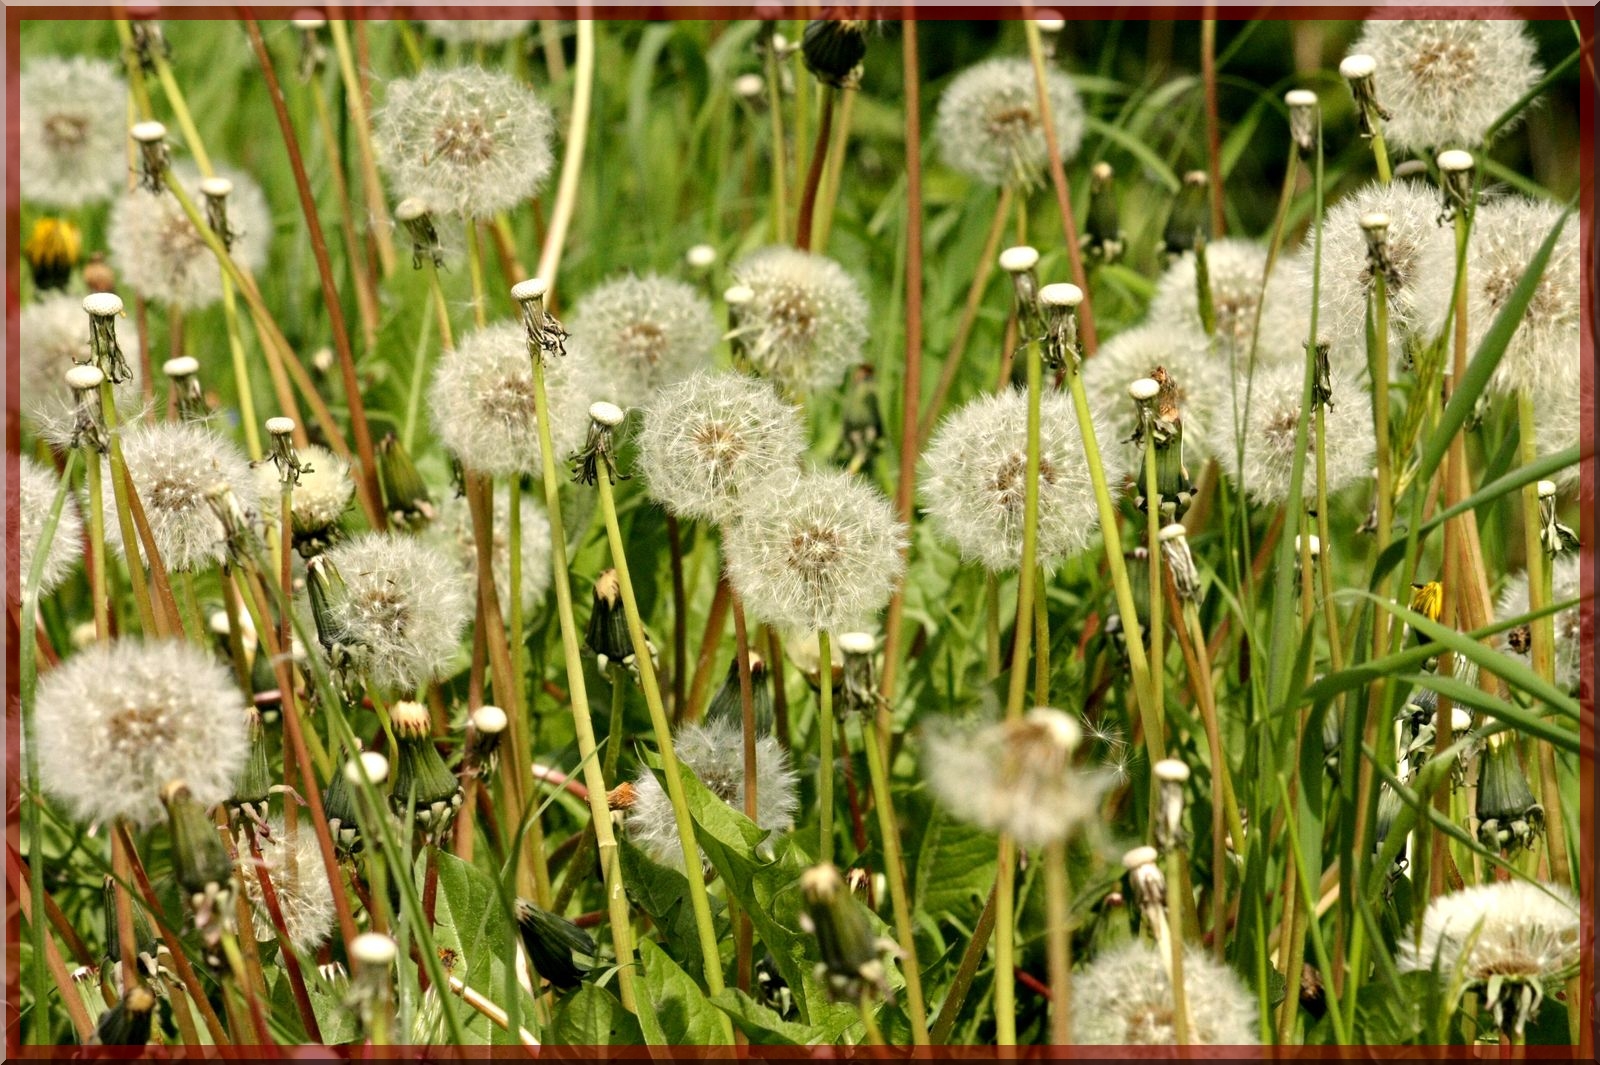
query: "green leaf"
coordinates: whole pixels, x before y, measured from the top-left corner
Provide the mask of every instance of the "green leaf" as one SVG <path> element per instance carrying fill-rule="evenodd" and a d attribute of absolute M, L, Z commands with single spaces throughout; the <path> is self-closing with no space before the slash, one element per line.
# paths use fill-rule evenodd
<path fill-rule="evenodd" d="M 651 939 L 645 938 L 637 943 L 643 979 L 642 993 L 649 997 L 652 1007 L 641 1014 L 640 1022 L 651 1045 L 690 1046 L 720 1045 L 724 1039 L 722 1020 L 698 984 Z"/>
<path fill-rule="evenodd" d="M 685 965 L 697 980 L 703 977 L 703 964 L 699 949 L 698 933 L 692 909 L 688 904 L 688 883 L 682 873 L 653 861 L 640 849 L 624 837 L 619 837 L 622 870 L 629 897 L 654 920 L 669 942 L 679 946 L 683 953 Z"/>
<path fill-rule="evenodd" d="M 1454 704 L 1473 708 L 1520 732 L 1550 742 L 1560 748 L 1574 754 L 1580 753 L 1579 738 L 1575 733 L 1546 721 L 1533 712 L 1484 692 L 1475 685 L 1468 684 L 1454 677 L 1443 677 L 1436 674 L 1420 672 L 1401 677 L 1402 681 L 1430 689 L 1447 698 Z"/>
<path fill-rule="evenodd" d="M 546 1044 L 581 1046 L 595 1046 L 642 1045 L 644 1041 L 638 1020 L 622 1006 L 619 1000 L 606 989 L 592 984 L 585 984 L 560 1000 L 551 1023 L 543 1032 Z"/>
<path fill-rule="evenodd" d="M 832 1042 L 835 1036 L 817 1028 L 786 1021 L 774 1011 L 738 989 L 730 988 L 710 1000 L 713 1005 L 724 1011 L 753 1045 L 806 1046 Z"/>
<path fill-rule="evenodd" d="M 458 951 L 465 968 L 458 967 L 456 972 L 469 986 L 488 987 L 496 957 L 506 955 L 511 923 L 501 908 L 496 885 L 487 873 L 443 850 L 431 848 L 430 853 L 438 871 L 438 887 L 435 909 L 435 944 Z M 425 870 L 427 858 L 419 855 L 419 870 Z"/>
<path fill-rule="evenodd" d="M 996 838 L 992 835 L 937 812 L 925 832 L 917 865 L 914 907 L 916 911 L 936 919 L 948 919 L 968 928 L 975 923 L 983 907 L 994 878 L 997 861 Z"/>

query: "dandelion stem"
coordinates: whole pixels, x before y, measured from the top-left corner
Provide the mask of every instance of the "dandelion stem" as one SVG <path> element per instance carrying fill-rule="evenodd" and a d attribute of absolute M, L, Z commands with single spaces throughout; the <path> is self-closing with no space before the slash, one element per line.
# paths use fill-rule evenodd
<path fill-rule="evenodd" d="M 1051 672 L 1048 600 L 1046 589 L 1047 580 L 1044 567 L 1037 566 L 1035 576 L 1035 586 L 1038 590 L 1034 597 L 1035 657 L 1034 686 L 1034 706 L 1050 706 L 1050 676 Z"/>
<path fill-rule="evenodd" d="M 1063 1046 L 1072 1044 L 1072 1022 L 1071 1005 L 1072 975 L 1069 888 L 1067 880 L 1067 859 L 1064 842 L 1056 841 L 1046 845 L 1043 857 L 1047 897 L 1047 918 L 1046 941 L 1051 997 L 1051 1044 Z"/>
<path fill-rule="evenodd" d="M 991 571 L 985 574 L 985 645 L 986 660 L 985 678 L 991 682 L 1000 676 L 1003 668 L 1002 662 L 1000 608 L 999 597 L 1000 593 L 998 576 Z"/>
<path fill-rule="evenodd" d="M 1146 535 L 1151 700 L 1158 709 L 1158 716 L 1164 716 L 1164 665 L 1165 661 L 1164 626 L 1162 607 L 1163 594 L 1162 551 L 1160 541 L 1161 513 L 1161 495 L 1157 473 L 1157 446 L 1153 436 L 1154 410 L 1146 414 L 1146 438 L 1143 467 L 1146 520 Z"/>
<path fill-rule="evenodd" d="M 875 737 L 873 725 L 864 717 L 861 721 L 862 736 L 882 841 L 884 866 L 890 892 L 897 936 L 903 957 L 908 1012 L 914 1045 L 925 1046 L 930 1042 L 920 969 L 914 936 L 915 926 L 908 892 L 900 836 L 885 759 L 888 736 Z"/>
<path fill-rule="evenodd" d="M 770 163 L 772 193 L 774 241 L 780 244 L 787 242 L 787 156 L 782 113 L 782 80 L 778 56 L 769 40 L 765 49 L 766 82 L 769 98 L 768 107 L 772 144 L 772 155 Z"/>
<path fill-rule="evenodd" d="M 109 599 L 107 585 L 104 501 L 102 479 L 103 473 L 99 454 L 94 454 L 86 464 L 86 485 L 90 519 L 91 591 L 96 641 L 103 642 L 110 640 L 109 615 Z M 42 543 L 35 556 L 42 559 L 47 551 Z M 19 644 L 37 645 L 33 641 L 22 639 Z M 78 454 L 75 448 L 70 454 Z"/>
<path fill-rule="evenodd" d="M 362 323 L 364 346 L 369 352 L 373 347 L 378 329 L 378 296 L 375 283 L 370 274 L 364 248 L 355 229 L 353 203 L 341 157 L 340 145 L 333 123 L 326 91 L 320 78 L 314 76 L 311 80 L 311 94 L 317 123 L 323 144 L 336 201 L 339 206 L 340 229 L 346 248 L 346 258 L 354 288 L 358 314 Z"/>
<path fill-rule="evenodd" d="M 259 461 L 263 454 L 261 445 L 248 364 L 239 326 L 234 285 L 227 274 L 221 273 L 222 299 L 225 327 L 238 397 L 240 417 L 243 426 L 248 452 L 253 461 Z"/>
<path fill-rule="evenodd" d="M 833 135 L 823 179 L 822 191 L 819 197 L 817 217 L 813 229 L 812 248 L 820 253 L 826 253 L 842 181 L 842 175 L 854 112 L 860 89 L 847 87 L 842 90 L 837 117 L 834 122 Z M 918 106 L 915 96 L 908 96 L 906 105 L 912 114 Z M 919 77 L 914 64 L 909 70 L 908 77 L 915 78 Z M 908 143 L 908 166 L 915 148 Z M 912 25 L 903 22 L 903 32 L 909 32 Z"/>
<path fill-rule="evenodd" d="M 991 890 L 968 942 L 939 1012 L 937 1020 L 930 1034 L 931 1045 L 938 1046 L 946 1045 L 979 965 L 985 957 L 996 919 L 998 888 L 998 882 Z"/>
<path fill-rule="evenodd" d="M 396 255 L 390 231 L 384 191 L 378 174 L 373 148 L 366 89 L 358 73 L 345 23 L 341 20 L 329 20 L 328 26 L 336 54 L 359 154 L 362 181 L 367 204 L 368 234 L 375 244 L 382 275 L 386 278 L 395 270 Z"/>
<path fill-rule="evenodd" d="M 1188 888 L 1181 848 L 1174 846 L 1166 853 L 1166 902 L 1167 948 L 1169 952 L 1169 973 L 1173 992 L 1175 1043 L 1181 1046 L 1191 1043 L 1194 1027 L 1184 977 L 1183 901 Z"/>
<path fill-rule="evenodd" d="M 131 504 L 133 489 L 124 458 L 112 385 L 107 380 L 100 385 L 101 411 L 109 440 L 109 470 L 130 585 L 144 632 L 164 634 L 170 630 L 158 623 L 145 573 L 139 562 L 138 540 Z M 152 575 L 161 571 L 162 564 L 152 544 L 148 552 Z"/>
<path fill-rule="evenodd" d="M 665 524 L 668 540 L 670 574 L 672 585 L 673 621 L 673 656 L 672 660 L 673 714 L 675 719 L 681 717 L 685 701 L 688 676 L 687 651 L 687 617 L 688 607 L 683 560 L 681 528 L 675 516 L 669 512 L 665 516 Z"/>
<path fill-rule="evenodd" d="M 798 208 L 795 244 L 801 250 L 811 250 L 813 219 L 823 171 L 830 145 L 838 90 L 832 85 L 823 85 L 822 90 L 821 115 L 811 158 Z"/>
<path fill-rule="evenodd" d="M 747 626 L 741 602 L 735 593 L 733 597 L 733 612 L 736 647 L 736 665 L 740 690 L 743 780 L 743 812 L 748 819 L 756 822 L 758 809 L 757 730 L 754 708 L 754 694 Z M 741 910 L 736 917 L 736 988 L 747 993 L 751 990 L 753 974 L 753 926 L 748 914 Z"/>
<path fill-rule="evenodd" d="M 833 686 L 831 644 L 829 634 L 823 629 L 817 633 L 818 644 L 819 696 L 818 724 L 819 744 L 819 764 L 818 799 L 820 820 L 819 863 L 831 865 L 834 855 L 834 764 L 838 755 L 834 739 Z"/>
<path fill-rule="evenodd" d="M 481 330 L 487 323 L 487 300 L 484 287 L 484 273 L 482 255 L 481 239 L 477 225 L 471 218 L 463 220 L 468 251 L 467 258 L 472 297 L 474 325 Z"/>
<path fill-rule="evenodd" d="M 1014 955 L 1015 913 L 1015 883 L 1017 852 L 1015 840 L 1009 833 L 1002 833 L 999 838 L 996 885 L 994 1010 L 996 1026 L 996 1044 L 1003 1047 L 1016 1046 L 1015 966 Z"/>
<path fill-rule="evenodd" d="M 14 850 L 7 854 L 7 870 L 13 881 L 20 879 L 25 882 L 26 890 L 18 890 L 22 885 L 13 883 L 9 886 L 19 905 L 23 921 L 28 923 L 32 945 L 45 962 L 33 968 L 34 1021 L 29 1038 L 37 1044 L 44 1044 L 49 1036 L 49 1025 L 43 1019 L 48 1008 L 45 978 L 47 972 L 57 989 L 80 1042 L 87 1043 L 94 1030 L 94 1025 L 76 988 L 54 939 L 45 932 L 32 896 L 39 893 L 34 886 L 41 881 L 24 868 Z"/>
<path fill-rule="evenodd" d="M 1222 237 L 1225 231 L 1225 219 L 1223 207 L 1223 177 L 1221 163 L 1221 142 L 1216 55 L 1217 19 L 1202 19 L 1201 24 L 1201 71 L 1204 93 L 1208 183 L 1210 196 L 1211 234 L 1215 237 Z"/>
<path fill-rule="evenodd" d="M 1023 711 L 1027 677 L 1026 667 L 1032 638 L 1033 602 L 1037 572 L 1039 485 L 1041 458 L 1040 428 L 1042 401 L 1042 372 L 1040 347 L 1037 340 L 1030 338 L 1024 348 L 1028 388 L 1027 426 L 1021 555 L 1018 573 L 1017 610 L 1013 636 L 1013 653 L 1006 711 L 1007 721 L 1019 720 Z M 1002 936 L 1007 935 L 1007 928 L 1001 927 Z M 1006 974 L 1002 972 L 999 978 L 1006 979 Z"/>
<path fill-rule="evenodd" d="M 575 80 L 569 125 L 565 142 L 566 148 L 555 201 L 541 251 L 536 274 L 554 291 L 568 228 L 575 210 L 584 160 L 596 66 L 595 22 L 586 18 L 575 21 L 577 46 Z"/>

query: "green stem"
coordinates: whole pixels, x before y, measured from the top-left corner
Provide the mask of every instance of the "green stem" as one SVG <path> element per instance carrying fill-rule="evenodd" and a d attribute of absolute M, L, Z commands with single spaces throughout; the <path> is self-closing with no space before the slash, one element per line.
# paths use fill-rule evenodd
<path fill-rule="evenodd" d="M 928 1025 L 914 934 L 914 919 L 908 893 L 900 838 L 883 751 L 887 745 L 873 735 L 873 729 L 867 719 L 862 718 L 862 745 L 866 753 L 870 781 L 882 839 L 885 872 L 889 886 L 897 936 L 903 957 L 908 1013 L 912 1028 L 913 1043 L 918 1046 L 929 1045 Z"/>
<path fill-rule="evenodd" d="M 235 380 L 241 418 L 249 454 L 252 460 L 260 460 L 263 454 L 259 434 L 249 370 L 239 325 L 234 285 L 224 272 L 221 276 L 225 328 Z"/>
<path fill-rule="evenodd" d="M 182 592 L 180 603 L 183 625 L 187 639 L 198 645 L 205 641 L 205 627 L 202 621 L 200 609 L 196 592 L 194 574 L 189 569 L 179 572 L 178 577 Z"/>
<path fill-rule="evenodd" d="M 1036 593 L 1034 598 L 1035 656 L 1034 687 L 1034 706 L 1049 706 L 1051 701 L 1050 690 L 1050 679 L 1051 667 L 1048 601 L 1045 589 L 1047 581 L 1044 566 L 1036 567 L 1035 582 Z"/>
<path fill-rule="evenodd" d="M 834 727 L 831 643 L 829 635 L 825 630 L 818 632 L 819 661 L 819 703 L 818 722 L 819 744 L 819 778 L 818 783 L 820 823 L 819 859 L 822 864 L 832 864 L 834 853 L 834 766 L 836 758 L 836 745 L 834 739 Z"/>
<path fill-rule="evenodd" d="M 214 169 L 188 107 L 184 96 L 175 79 L 170 63 L 160 48 L 151 48 L 148 53 L 158 80 L 172 110 L 180 130 L 203 176 L 208 177 L 214 176 Z"/>
<path fill-rule="evenodd" d="M 998 577 L 991 571 L 985 574 L 985 679 L 992 681 L 998 678 L 1002 671 L 1001 628 L 1000 617 L 1000 591 Z"/>
<path fill-rule="evenodd" d="M 1151 701 L 1157 709 L 1157 719 L 1164 718 L 1164 673 L 1165 653 L 1164 642 L 1162 553 L 1160 541 L 1161 515 L 1161 497 L 1158 483 L 1156 446 L 1151 428 L 1154 418 L 1153 411 L 1147 419 L 1146 445 L 1144 451 L 1144 493 L 1146 501 L 1146 539 L 1148 580 Z"/>
<path fill-rule="evenodd" d="M 1040 428 L 1042 401 L 1042 376 L 1041 355 L 1038 342 L 1031 339 L 1025 346 L 1026 369 L 1028 386 L 1027 430 L 1021 556 L 1018 572 L 1018 598 L 1006 716 L 1008 721 L 1018 720 L 1023 713 L 1027 676 L 1026 669 L 1032 634 L 1034 585 L 1037 569 L 1037 558 L 1040 457 Z M 1001 928 L 1001 935 L 1007 935 L 1007 929 Z"/>
<path fill-rule="evenodd" d="M 335 50 L 361 166 L 362 183 L 368 207 L 368 234 L 375 243 L 382 275 L 386 278 L 394 271 L 396 254 L 391 234 L 382 182 L 378 175 L 364 90 L 358 73 L 345 22 L 329 19 L 328 27 Z M 402 35 L 407 35 L 403 26 Z"/>
<path fill-rule="evenodd" d="M 767 47 L 765 61 L 767 86 L 769 98 L 768 106 L 772 144 L 770 165 L 773 208 L 774 242 L 781 244 L 787 242 L 787 163 L 782 112 L 781 72 L 778 58 L 774 49 Z"/>
<path fill-rule="evenodd" d="M 561 172 L 556 196 L 535 276 L 542 278 L 551 289 L 555 288 L 567 231 L 576 208 L 577 196 L 581 181 L 596 68 L 595 20 L 580 18 L 575 22 L 577 47 L 572 101 Z"/>
<path fill-rule="evenodd" d="M 1173 995 L 1175 1040 L 1179 1046 L 1191 1044 L 1193 1038 L 1192 1021 L 1184 977 L 1183 899 L 1187 882 L 1182 862 L 1183 852 L 1174 846 L 1166 853 L 1166 919 L 1168 926 L 1168 945 L 1170 953 L 1170 975 Z"/>
<path fill-rule="evenodd" d="M 89 508 L 90 541 L 93 611 L 96 640 L 102 642 L 110 639 L 109 616 L 108 576 L 106 568 L 105 524 L 102 472 L 100 458 L 97 453 L 86 464 L 86 491 Z M 27 630 L 20 630 L 19 643 L 31 644 Z M 68 453 L 75 457 L 78 453 L 77 448 Z M 44 544 L 37 551 L 42 556 Z"/>
<path fill-rule="evenodd" d="M 1015 968 L 1014 957 L 1016 842 L 1009 834 L 1002 834 L 999 839 L 996 885 L 995 948 L 995 973 L 994 996 L 997 1045 L 1007 1047 L 1016 1045 Z"/>
<path fill-rule="evenodd" d="M 1047 904 L 1047 951 L 1051 996 L 1051 1044 L 1058 1046 L 1070 1045 L 1072 1040 L 1071 985 L 1071 942 L 1069 888 L 1067 880 L 1065 844 L 1054 841 L 1045 848 L 1044 857 Z"/>
<path fill-rule="evenodd" d="M 123 455 L 115 403 L 110 382 L 106 380 L 100 387 L 102 418 L 106 426 L 109 445 L 108 459 L 113 495 L 130 583 L 144 633 L 154 634 L 159 631 L 145 573 L 140 563 L 140 543 L 129 503 L 129 477 Z"/>

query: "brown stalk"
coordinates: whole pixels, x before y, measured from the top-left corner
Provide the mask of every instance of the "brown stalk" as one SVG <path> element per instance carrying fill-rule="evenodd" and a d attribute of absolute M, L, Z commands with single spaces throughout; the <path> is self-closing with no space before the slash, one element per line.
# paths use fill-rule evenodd
<path fill-rule="evenodd" d="M 262 857 L 256 832 L 253 826 L 247 826 L 246 832 L 258 882 L 261 889 L 263 902 L 279 938 L 281 959 L 290 981 L 294 998 L 307 1034 L 312 1043 L 317 1044 L 323 1041 L 298 960 L 290 945 L 290 939 L 276 891 Z M 241 922 L 241 933 L 245 926 Z"/>
<path fill-rule="evenodd" d="M 813 220 L 817 196 L 832 134 L 832 128 L 838 90 L 833 85 L 824 85 L 820 120 L 798 211 L 795 242 L 798 249 L 809 250 L 812 243 Z"/>
<path fill-rule="evenodd" d="M 71 977 L 53 937 L 47 934 L 42 937 L 45 951 L 45 961 L 80 1041 L 87 1042 L 94 1029 L 82 1001 L 73 985 Z M 23 919 L 31 925 L 34 919 L 32 911 L 29 874 L 15 851 L 7 846 L 7 868 L 10 893 L 19 903 Z M 35 1003 L 35 1025 L 40 1024 L 48 1009 L 47 1003 Z M 48 904 L 51 897 L 45 895 Z"/>
<path fill-rule="evenodd" d="M 1201 24 L 1201 63 L 1205 102 L 1207 148 L 1207 163 L 1210 197 L 1211 227 L 1214 238 L 1225 236 L 1225 220 L 1223 206 L 1223 183 L 1221 169 L 1221 147 L 1216 55 L 1216 19 L 1206 17 Z M 1205 14 L 1214 16 L 1216 7 L 1209 5 L 1205 8 Z"/>
<path fill-rule="evenodd" d="M 749 656 L 748 634 L 742 605 L 735 595 L 732 605 L 736 644 L 736 657 L 740 690 L 742 720 L 744 780 L 744 814 L 755 821 L 757 812 L 756 739 L 756 724 L 754 719 L 753 686 Z M 736 988 L 748 993 L 752 984 L 753 927 L 748 915 L 740 912 L 736 925 Z"/>
<path fill-rule="evenodd" d="M 695 674 L 687 702 L 675 710 L 679 722 L 693 721 L 699 718 L 712 677 L 715 651 L 723 630 L 731 599 L 731 588 L 725 576 L 719 580 L 710 608 L 696 663 Z"/>

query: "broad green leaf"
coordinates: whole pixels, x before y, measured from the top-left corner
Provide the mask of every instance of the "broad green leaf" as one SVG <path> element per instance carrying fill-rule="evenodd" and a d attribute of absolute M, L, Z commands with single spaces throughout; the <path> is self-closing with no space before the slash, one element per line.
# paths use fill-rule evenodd
<path fill-rule="evenodd" d="M 838 1034 L 784 1020 L 775 1011 L 736 988 L 729 988 L 711 999 L 712 1004 L 724 1011 L 751 1043 L 757 1045 L 809 1046 L 833 1042 Z"/>
<path fill-rule="evenodd" d="M 996 837 L 936 812 L 924 835 L 917 863 L 914 906 L 917 911 L 935 919 L 947 919 L 967 927 L 975 923 L 994 881 L 997 860 Z"/>
<path fill-rule="evenodd" d="M 554 1045 L 597 1046 L 642 1045 L 644 1041 L 637 1018 L 626 1010 L 608 989 L 586 983 L 559 1001 L 552 1021 L 543 1034 L 545 1043 Z"/>
<path fill-rule="evenodd" d="M 698 934 L 692 909 L 688 904 L 688 884 L 683 874 L 653 861 L 641 850 L 624 837 L 619 839 L 622 869 L 628 893 L 635 903 L 648 914 L 667 935 L 667 939 L 684 952 L 684 962 L 697 979 L 701 978 L 703 965 L 699 949 Z M 717 900 L 711 899 L 714 908 Z"/>
<path fill-rule="evenodd" d="M 722 1021 L 700 986 L 650 938 L 641 938 L 637 944 L 643 978 L 640 993 L 648 996 L 653 1008 L 642 1012 L 639 1020 L 651 1045 L 704 1046 L 720 1044 L 724 1039 Z"/>

